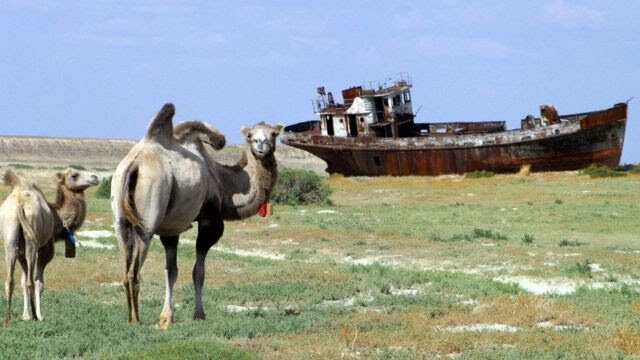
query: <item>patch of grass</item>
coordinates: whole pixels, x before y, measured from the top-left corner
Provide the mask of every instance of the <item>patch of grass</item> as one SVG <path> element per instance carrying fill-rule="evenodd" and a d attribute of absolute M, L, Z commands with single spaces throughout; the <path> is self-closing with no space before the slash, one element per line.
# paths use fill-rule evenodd
<path fill-rule="evenodd" d="M 107 177 L 101 180 L 95 193 L 98 198 L 107 199 L 111 198 L 110 197 L 111 185 L 112 180 L 112 176 Z"/>
<path fill-rule="evenodd" d="M 35 168 L 31 165 L 19 163 L 12 163 L 8 165 L 16 169 L 32 169 Z"/>
<path fill-rule="evenodd" d="M 430 240 L 440 242 L 463 241 L 472 241 L 478 239 L 487 239 L 499 241 L 508 240 L 508 237 L 498 232 L 477 228 L 475 228 L 471 233 L 467 234 L 454 234 L 449 237 L 444 237 L 439 234 L 433 234 L 430 236 Z"/>
<path fill-rule="evenodd" d="M 581 276 L 585 277 L 592 278 L 592 263 L 590 259 L 586 259 L 584 262 L 578 261 L 575 263 L 573 267 L 569 269 L 570 274 L 571 273 L 576 273 Z"/>
<path fill-rule="evenodd" d="M 331 193 L 331 189 L 327 183 L 318 175 L 311 171 L 296 169 L 285 169 L 278 174 L 278 181 L 274 190 L 271 196 L 271 201 L 277 204 L 296 205 L 314 204 L 327 205 L 331 204 L 329 197 Z"/>
<path fill-rule="evenodd" d="M 522 240 L 521 240 L 523 244 L 527 244 L 528 245 L 533 243 L 535 239 L 535 237 L 531 234 L 525 233 L 523 236 Z"/>
<path fill-rule="evenodd" d="M 465 174 L 465 178 L 473 179 L 478 178 L 486 178 L 495 176 L 495 173 L 485 170 L 479 170 L 481 171 L 476 171 L 470 172 Z"/>
<path fill-rule="evenodd" d="M 578 241 L 577 240 L 571 241 L 566 239 L 562 239 L 558 244 L 559 247 L 576 247 L 588 245 L 589 244 L 584 242 Z"/>
<path fill-rule="evenodd" d="M 86 167 L 82 165 L 78 164 L 73 164 L 69 165 L 69 167 L 74 169 L 79 170 L 85 171 L 86 169 Z"/>
<path fill-rule="evenodd" d="M 625 172 L 616 171 L 604 166 L 592 165 L 580 171 L 581 174 L 587 175 L 593 178 L 621 177 L 626 176 Z"/>

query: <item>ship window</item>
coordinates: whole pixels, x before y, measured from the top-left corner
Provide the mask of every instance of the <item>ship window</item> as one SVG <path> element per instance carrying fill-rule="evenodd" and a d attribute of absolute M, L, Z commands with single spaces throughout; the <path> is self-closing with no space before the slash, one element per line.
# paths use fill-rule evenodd
<path fill-rule="evenodd" d="M 377 166 L 382 166 L 381 163 L 380 158 L 379 156 L 375 156 L 373 157 L 374 163 Z"/>
<path fill-rule="evenodd" d="M 404 102 L 406 103 L 410 103 L 411 101 L 410 91 L 409 93 L 408 91 L 403 93 L 404 97 Z"/>

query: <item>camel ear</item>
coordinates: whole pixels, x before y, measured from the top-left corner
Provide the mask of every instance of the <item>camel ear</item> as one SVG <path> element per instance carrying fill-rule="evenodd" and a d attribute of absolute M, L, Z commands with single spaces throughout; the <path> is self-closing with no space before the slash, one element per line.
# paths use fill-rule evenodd
<path fill-rule="evenodd" d="M 281 124 L 277 124 L 274 128 L 275 129 L 277 134 L 280 134 L 284 127 L 285 126 Z"/>
<path fill-rule="evenodd" d="M 59 184 L 62 184 L 64 181 L 64 174 L 65 173 L 60 172 L 56 173 L 56 178 Z"/>
<path fill-rule="evenodd" d="M 246 137 L 248 137 L 250 132 L 250 128 L 246 127 L 247 126 L 242 126 L 241 131 L 242 134 Z"/>

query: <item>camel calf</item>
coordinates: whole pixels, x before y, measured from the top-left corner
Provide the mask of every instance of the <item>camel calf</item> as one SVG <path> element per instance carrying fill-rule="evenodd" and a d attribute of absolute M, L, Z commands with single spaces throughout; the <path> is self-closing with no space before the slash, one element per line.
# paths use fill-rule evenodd
<path fill-rule="evenodd" d="M 43 290 L 43 274 L 46 266 L 54 256 L 54 241 L 64 239 L 73 240 L 72 233 L 83 224 L 86 213 L 86 207 L 83 190 L 98 183 L 98 177 L 94 174 L 69 168 L 57 175 L 57 194 L 56 203 L 52 204 L 48 203 L 42 191 L 34 184 L 30 183 L 19 177 L 9 168 L 4 175 L 4 183 L 13 189 L 0 208 L 0 239 L 4 242 L 7 277 L 5 285 L 7 304 L 5 319 L 5 327 L 9 322 L 11 317 L 10 313 L 14 284 L 13 278 L 16 259 L 22 268 L 22 284 L 24 299 L 23 320 L 29 320 L 35 317 L 38 321 L 43 319 L 40 303 Z"/>

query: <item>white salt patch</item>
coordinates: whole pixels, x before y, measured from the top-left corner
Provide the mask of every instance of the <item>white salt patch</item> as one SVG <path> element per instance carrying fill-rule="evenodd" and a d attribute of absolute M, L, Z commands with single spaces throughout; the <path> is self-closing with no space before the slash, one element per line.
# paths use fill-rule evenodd
<path fill-rule="evenodd" d="M 481 243 L 481 246 L 489 247 L 493 247 L 497 245 L 494 243 Z"/>
<path fill-rule="evenodd" d="M 371 257 L 367 257 L 355 259 L 350 256 L 343 259 L 343 262 L 356 265 L 372 265 L 376 263 L 387 265 L 391 265 L 395 264 L 395 262 L 384 259 L 385 257 L 379 256 Z M 385 258 L 401 257 L 401 255 L 395 255 L 393 256 L 387 256 Z"/>
<path fill-rule="evenodd" d="M 257 307 L 247 307 L 236 305 L 226 305 L 222 307 L 224 311 L 234 313 L 250 311 L 254 311 L 260 309 Z"/>
<path fill-rule="evenodd" d="M 320 210 L 316 212 L 319 214 L 334 214 L 338 213 L 337 211 L 333 210 Z"/>
<path fill-rule="evenodd" d="M 369 303 L 374 300 L 373 295 L 369 294 L 365 296 L 356 296 L 340 300 L 330 300 L 324 301 L 319 305 L 324 306 L 345 306 L 343 307 L 353 306 L 359 301 Z"/>
<path fill-rule="evenodd" d="M 475 300 L 471 299 L 467 300 L 463 300 L 458 302 L 458 304 L 463 305 L 476 305 L 479 303 Z"/>
<path fill-rule="evenodd" d="M 437 327 L 436 329 L 441 331 L 456 332 L 473 332 L 490 331 L 509 332 L 513 333 L 521 330 L 520 328 L 511 326 L 506 324 L 496 324 L 480 324 L 464 325 L 445 327 Z"/>
<path fill-rule="evenodd" d="M 589 264 L 589 267 L 591 271 L 596 272 L 600 272 L 604 271 L 601 266 L 600 264 Z"/>
<path fill-rule="evenodd" d="M 568 257 L 575 257 L 582 256 L 582 254 L 578 253 L 566 253 L 568 254 L 564 254 L 563 256 Z"/>
<path fill-rule="evenodd" d="M 543 322 L 537 323 L 536 326 L 540 328 L 550 328 L 557 331 L 576 330 L 582 330 L 585 328 L 581 326 L 565 325 L 554 325 L 553 322 L 549 321 L 545 321 Z"/>
<path fill-rule="evenodd" d="M 104 230 L 88 230 L 84 231 L 79 231 L 75 234 L 79 237 L 86 237 L 94 239 L 100 238 L 104 238 L 114 236 L 114 233 L 110 231 Z"/>
<path fill-rule="evenodd" d="M 277 224 L 271 224 L 270 223 L 269 228 L 276 228 L 280 226 Z"/>
<path fill-rule="evenodd" d="M 412 288 L 408 288 L 410 289 L 390 289 L 390 294 L 396 296 L 416 296 L 421 293 L 421 289 Z"/>
<path fill-rule="evenodd" d="M 239 256 L 250 257 L 248 256 L 256 257 L 265 258 L 273 260 L 285 260 L 285 254 L 271 253 L 266 251 L 260 250 L 252 250 L 234 249 L 219 247 L 214 247 L 215 250 L 225 253 L 229 253 L 234 254 Z"/>
<path fill-rule="evenodd" d="M 81 240 L 83 241 L 78 240 L 77 242 L 80 247 L 94 248 L 101 249 L 106 249 L 111 250 L 115 248 L 115 246 L 111 244 L 103 244 L 98 242 L 94 240 Z"/>
<path fill-rule="evenodd" d="M 578 284 L 572 281 L 561 279 L 535 279 L 523 276 L 516 276 L 512 277 L 504 276 L 502 277 L 494 278 L 495 281 L 506 283 L 514 283 L 525 290 L 536 295 L 542 295 L 546 294 L 555 295 L 568 295 L 575 292 Z"/>

